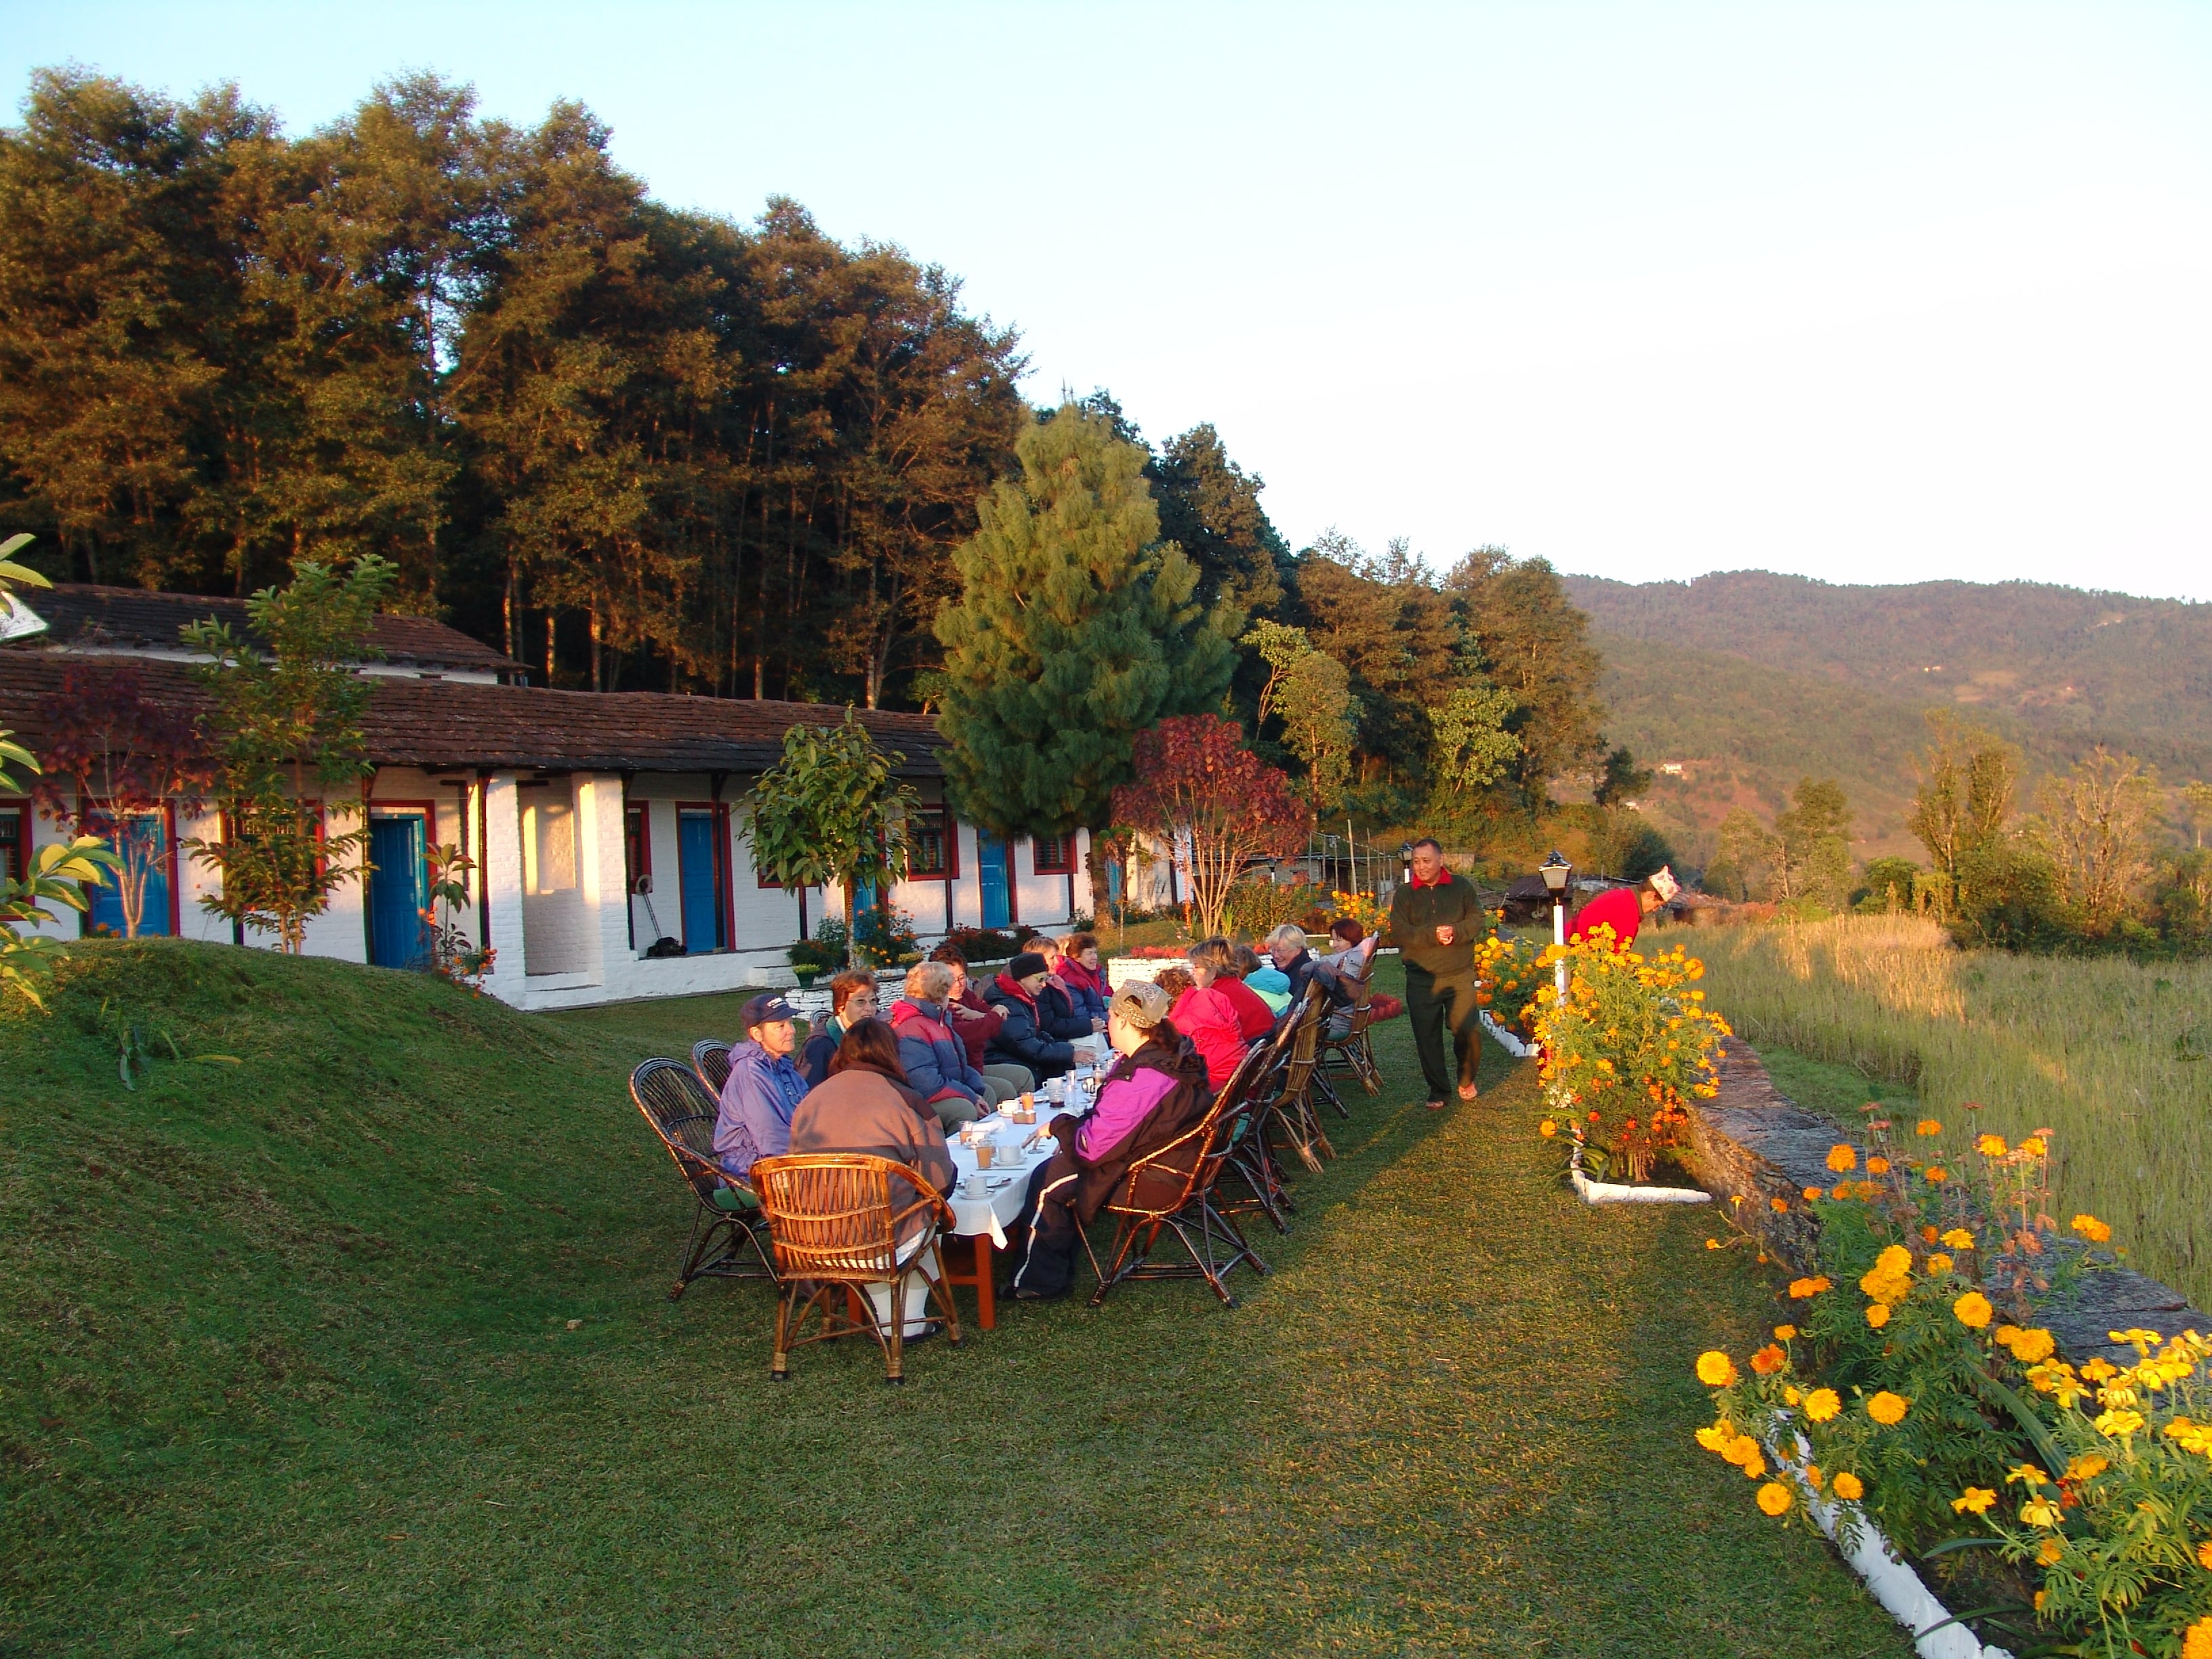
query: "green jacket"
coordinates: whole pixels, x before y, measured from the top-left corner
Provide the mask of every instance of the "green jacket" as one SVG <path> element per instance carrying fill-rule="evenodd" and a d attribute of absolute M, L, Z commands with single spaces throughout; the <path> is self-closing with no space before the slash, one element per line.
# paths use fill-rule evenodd
<path fill-rule="evenodd" d="M 1418 889 L 1409 882 L 1401 882 L 1393 895 L 1385 939 L 1399 947 L 1405 964 L 1438 975 L 1464 972 L 1471 969 L 1477 939 L 1487 932 L 1488 917 L 1473 884 L 1446 870 L 1434 885 Z M 1455 928 L 1454 942 L 1449 945 L 1437 944 L 1434 930 L 1441 925 Z"/>

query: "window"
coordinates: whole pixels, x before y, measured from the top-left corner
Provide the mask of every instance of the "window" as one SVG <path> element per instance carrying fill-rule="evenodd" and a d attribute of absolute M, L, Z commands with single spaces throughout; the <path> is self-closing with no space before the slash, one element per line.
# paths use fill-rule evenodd
<path fill-rule="evenodd" d="M 628 889 L 632 894 L 637 890 L 639 878 L 651 875 L 652 869 L 648 807 L 643 804 L 633 804 L 625 807 L 625 874 Z"/>
<path fill-rule="evenodd" d="M 929 880 L 956 879 L 957 875 L 957 825 L 948 808 L 941 804 L 923 803 L 915 812 L 910 823 L 908 878 Z"/>
<path fill-rule="evenodd" d="M 1066 874 L 1074 872 L 1074 837 L 1071 835 L 1039 836 L 1033 838 L 1033 868 L 1036 874 Z"/>
<path fill-rule="evenodd" d="M 522 842 L 525 860 L 525 892 L 539 896 L 572 890 L 577 886 L 577 857 L 574 817 L 571 802 L 546 791 L 523 806 Z"/>
<path fill-rule="evenodd" d="M 27 809 L 20 805 L 0 805 L 0 877 L 20 881 L 26 877 L 29 854 Z"/>

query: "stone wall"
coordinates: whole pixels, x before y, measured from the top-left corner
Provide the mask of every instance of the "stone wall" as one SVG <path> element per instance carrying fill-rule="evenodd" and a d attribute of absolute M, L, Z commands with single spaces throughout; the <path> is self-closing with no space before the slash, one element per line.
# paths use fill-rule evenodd
<path fill-rule="evenodd" d="M 1724 1042 L 1716 1099 L 1692 1103 L 1686 1162 L 1696 1178 L 1774 1258 L 1801 1275 L 1817 1270 L 1818 1222 L 1802 1198 L 1807 1187 L 1828 1187 L 1836 1178 L 1826 1164 L 1828 1152 L 1841 1139 L 1867 1150 L 1861 1138 L 1831 1120 L 1802 1109 L 1778 1091 L 1756 1054 L 1738 1039 Z M 2170 1337 L 2187 1328 L 2212 1334 L 2212 1318 L 2190 1306 L 2179 1292 L 2130 1268 L 2112 1268 L 2087 1273 L 2066 1298 L 2038 1309 L 2038 1321 L 2051 1330 L 2067 1358 L 2079 1364 L 2096 1356 L 2132 1363 L 2134 1351 L 2113 1344 L 2109 1333 L 2141 1327 Z"/>

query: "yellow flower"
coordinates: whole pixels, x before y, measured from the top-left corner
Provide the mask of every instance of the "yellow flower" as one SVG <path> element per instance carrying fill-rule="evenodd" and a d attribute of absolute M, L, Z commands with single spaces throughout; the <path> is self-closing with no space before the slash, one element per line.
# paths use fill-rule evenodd
<path fill-rule="evenodd" d="M 1973 1235 L 1964 1228 L 1954 1228 L 1942 1235 L 1941 1242 L 1952 1249 L 1966 1249 L 1973 1248 L 1976 1242 Z"/>
<path fill-rule="evenodd" d="M 2070 1461 L 2063 1478 L 2069 1481 L 2079 1483 L 2093 1479 L 2110 1467 L 2110 1460 L 2100 1455 L 2086 1454 L 2076 1456 Z"/>
<path fill-rule="evenodd" d="M 2023 1462 L 2010 1471 L 2006 1477 L 2007 1485 L 2024 1481 L 2034 1486 L 2048 1484 L 2049 1477 L 2039 1467 Z"/>
<path fill-rule="evenodd" d="M 1717 1250 L 1721 1247 L 1719 1242 L 1717 1238 L 1710 1237 L 1705 1242 L 1705 1248 L 1711 1250 Z"/>
<path fill-rule="evenodd" d="M 1995 1504 L 1996 1495 L 1994 1490 L 1969 1486 L 1960 1498 L 1953 1500 L 1954 1512 L 1984 1514 Z"/>
<path fill-rule="evenodd" d="M 2057 1536 L 2045 1538 L 2039 1548 L 2037 1558 L 2039 1564 L 2047 1566 L 2057 1564 L 2063 1556 L 2063 1544 Z"/>
<path fill-rule="evenodd" d="M 1811 1278 L 1801 1278 L 1791 1282 L 1788 1288 L 1788 1294 L 1794 1299 L 1807 1299 L 1832 1288 L 1832 1281 L 1823 1275 Z"/>
<path fill-rule="evenodd" d="M 2106 1411 L 2094 1419 L 2094 1425 L 2100 1433 L 2109 1438 L 2129 1438 L 2146 1427 L 2146 1420 L 2139 1412 L 2125 1408 L 2112 1408 Z"/>
<path fill-rule="evenodd" d="M 1876 1176 L 1886 1174 L 1890 1170 L 1890 1161 L 1881 1156 L 1870 1156 L 1867 1161 L 1866 1167 L 1869 1173 Z"/>
<path fill-rule="evenodd" d="M 1780 1370 L 1787 1362 L 1786 1353 L 1778 1345 L 1770 1344 L 1759 1350 L 1751 1357 L 1750 1364 L 1755 1373 L 1761 1376 L 1771 1375 Z"/>
<path fill-rule="evenodd" d="M 2007 1326 L 2001 1328 L 1997 1334 L 1997 1340 L 2009 1350 L 2016 1359 L 2024 1364 L 2033 1364 L 2047 1358 L 2055 1351 L 2055 1340 L 2048 1330 L 2039 1328 L 2023 1328 Z"/>
<path fill-rule="evenodd" d="M 1749 1456 L 1738 1460 L 1738 1467 L 1748 1480 L 1759 1480 L 1765 1478 L 1767 1472 L 1763 1458 L 1755 1447 Z"/>
<path fill-rule="evenodd" d="M 2047 1146 L 2044 1137 L 2039 1135 L 2031 1137 L 2021 1143 L 2019 1151 L 2033 1158 L 2042 1158 L 2047 1154 Z"/>
<path fill-rule="evenodd" d="M 1784 1390 L 1784 1401 L 1786 1405 L 1794 1407 L 1799 1403 L 1801 1397 L 1799 1389 L 1795 1385 L 1787 1385 Z"/>
<path fill-rule="evenodd" d="M 1557 1126 L 1553 1121 L 1547 1119 L 1539 1127 L 1539 1135 L 1547 1138 L 1554 1137 L 1557 1133 Z"/>
<path fill-rule="evenodd" d="M 2008 1150 L 2007 1144 L 2002 1137 L 1993 1133 L 1984 1133 L 1978 1138 L 1977 1149 L 1985 1158 L 1996 1158 L 2003 1157 Z"/>
<path fill-rule="evenodd" d="M 1817 1465 L 1807 1464 L 1802 1471 L 1805 1480 L 1812 1489 L 1817 1492 L 1822 1488 L 1824 1478 L 1822 1471 Z"/>
<path fill-rule="evenodd" d="M 1857 1161 L 1855 1149 L 1849 1145 L 1838 1144 L 1832 1146 L 1826 1158 L 1827 1167 L 1832 1171 L 1845 1172 L 1855 1169 Z"/>
<path fill-rule="evenodd" d="M 1790 1323 L 1774 1327 L 1773 1334 L 1776 1339 L 1784 1341 L 1793 1340 L 1797 1334 L 1796 1328 Z"/>
<path fill-rule="evenodd" d="M 2109 1241 L 2112 1233 L 2111 1226 L 2088 1213 L 2076 1213 L 2069 1224 L 2071 1229 L 2095 1243 L 2103 1243 Z"/>
<path fill-rule="evenodd" d="M 1700 1382 L 1712 1387 L 1725 1387 L 1735 1382 L 1738 1374 L 1729 1355 L 1720 1351 L 1707 1351 L 1698 1356 L 1695 1363 L 1696 1375 Z"/>
<path fill-rule="evenodd" d="M 2193 1623 L 2185 1632 L 2181 1652 L 2182 1659 L 2212 1659 L 2212 1614 Z"/>
<path fill-rule="evenodd" d="M 1925 1265 L 1927 1272 L 1931 1274 L 1941 1274 L 1951 1272 L 1954 1266 L 1954 1259 L 1949 1255 L 1940 1252 L 1932 1254 L 1927 1258 Z"/>
<path fill-rule="evenodd" d="M 2196 1553 L 2198 1563 L 2208 1571 L 2212 1571 L 2212 1539 L 2209 1539 L 2200 1545 Z"/>
<path fill-rule="evenodd" d="M 1985 1328 L 1990 1322 L 1994 1310 L 1989 1300 L 1978 1291 L 1969 1291 L 1957 1299 L 1953 1304 L 1954 1316 L 1963 1324 L 1975 1330 Z"/>
<path fill-rule="evenodd" d="M 1770 1207 L 1776 1213 L 1787 1213 L 1788 1206 L 1785 1200 L 1778 1197 L 1770 1198 Z"/>
<path fill-rule="evenodd" d="M 2059 1504 L 2048 1498 L 2039 1496 L 2022 1504 L 2021 1513 L 2022 1520 L 2032 1525 L 2045 1528 L 2056 1528 L 2061 1524 L 2062 1511 Z"/>
<path fill-rule="evenodd" d="M 1717 1455 L 1723 1455 L 1733 1438 L 1732 1433 L 1725 1425 L 1701 1426 L 1695 1431 L 1694 1437 L 1701 1447 Z"/>
<path fill-rule="evenodd" d="M 1880 1329 L 1885 1327 L 1891 1316 L 1891 1308 L 1886 1304 L 1875 1303 L 1869 1305 L 1865 1311 L 1866 1321 L 1871 1328 Z"/>
<path fill-rule="evenodd" d="M 1939 1121 L 1932 1119 L 1923 1119 L 1916 1124 L 1916 1133 L 1920 1136 L 1931 1137 L 1941 1133 L 1942 1127 Z"/>
<path fill-rule="evenodd" d="M 1868 1414 L 1878 1424 L 1892 1427 L 1903 1420 L 1909 1408 L 1908 1402 L 1902 1397 L 1887 1390 L 1881 1390 L 1869 1398 L 1867 1403 Z"/>
<path fill-rule="evenodd" d="M 1940 1166 L 1931 1166 L 1924 1171 L 1924 1178 L 1933 1184 L 1941 1184 L 1948 1179 L 1948 1172 Z"/>
<path fill-rule="evenodd" d="M 1833 1389 L 1821 1388 L 1812 1391 L 1805 1399 L 1805 1412 L 1809 1419 L 1816 1423 L 1826 1423 L 1838 1415 L 1841 1405 L 1839 1395 Z"/>
<path fill-rule="evenodd" d="M 1847 1470 L 1836 1475 L 1832 1482 L 1832 1490 L 1838 1498 L 1855 1503 L 1863 1497 L 1864 1486 L 1859 1478 Z"/>
<path fill-rule="evenodd" d="M 1824 1195 L 1822 1188 L 1816 1187 L 1808 1187 L 1803 1189 L 1802 1195 L 1808 1202 L 1817 1200 Z"/>
<path fill-rule="evenodd" d="M 1756 1501 L 1760 1510 L 1770 1516 L 1780 1516 L 1790 1510 L 1792 1500 L 1789 1490 L 1778 1482 L 1769 1481 L 1759 1488 L 1756 1495 Z"/>
<path fill-rule="evenodd" d="M 1840 1201 L 1848 1200 L 1854 1196 L 1854 1189 L 1851 1183 L 1844 1182 L 1838 1184 L 1832 1189 L 1830 1196 L 1835 1200 Z"/>
<path fill-rule="evenodd" d="M 2212 1425 L 2198 1424 L 2186 1417 L 2178 1416 L 2167 1422 L 2163 1430 L 2166 1436 L 2175 1440 L 2187 1451 L 2212 1457 Z"/>

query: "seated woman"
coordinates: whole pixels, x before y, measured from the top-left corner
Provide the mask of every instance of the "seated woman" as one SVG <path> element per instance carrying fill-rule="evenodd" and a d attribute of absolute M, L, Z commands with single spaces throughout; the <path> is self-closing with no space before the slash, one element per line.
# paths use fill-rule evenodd
<path fill-rule="evenodd" d="M 1237 1011 L 1240 1036 L 1247 1042 L 1267 1035 L 1273 1028 L 1276 1012 L 1245 984 L 1237 969 L 1234 950 L 1226 939 L 1216 936 L 1193 946 L 1188 953 L 1191 974 L 1198 987 L 1212 989 L 1224 996 Z"/>
<path fill-rule="evenodd" d="M 802 1052 L 799 1067 L 811 1087 L 818 1086 L 826 1079 L 830 1065 L 847 1030 L 858 1021 L 877 1016 L 878 983 L 872 973 L 848 969 L 836 975 L 829 983 L 833 1012 L 809 1038 Z"/>
<path fill-rule="evenodd" d="M 908 969 L 904 983 L 904 995 L 893 1005 L 889 1020 L 897 1038 L 899 1064 L 909 1084 L 920 1091 L 946 1127 L 973 1121 L 986 1111 L 984 1079 L 968 1064 L 966 1050 L 946 1022 L 945 1005 L 952 981 L 949 969 L 942 963 L 920 963 Z"/>
<path fill-rule="evenodd" d="M 1379 938 L 1368 938 L 1361 923 L 1349 918 L 1340 918 L 1332 922 L 1329 931 L 1331 951 L 1317 958 L 1317 970 L 1332 974 L 1348 998 L 1357 995 L 1353 988 L 1366 975 Z M 1338 1041 L 1348 1035 L 1353 1016 L 1348 1003 L 1330 1012 L 1326 1033 L 1329 1040 Z"/>
<path fill-rule="evenodd" d="M 1106 1015 L 1109 988 L 1097 937 L 1090 933 L 1073 933 L 1059 941 L 1060 958 L 1058 972 L 1076 1001 L 1076 1012 L 1103 1022 Z"/>
<path fill-rule="evenodd" d="M 936 1114 L 908 1084 L 898 1061 L 899 1041 L 888 1024 L 871 1017 L 854 1022 L 829 1063 L 827 1079 L 801 1099 L 791 1123 L 790 1152 L 794 1154 L 834 1152 L 864 1153 L 892 1160 L 912 1168 L 940 1197 L 951 1193 L 955 1168 Z M 927 1281 L 918 1275 L 907 1282 L 904 1340 L 928 1334 Z M 927 1213 L 910 1216 L 901 1230 L 898 1259 L 902 1264 L 912 1260 L 931 1238 L 933 1229 Z M 919 1196 L 912 1182 L 894 1177 L 890 1184 L 893 1211 L 902 1211 Z M 890 1316 L 888 1291 L 872 1285 L 869 1290 L 879 1324 Z"/>
<path fill-rule="evenodd" d="M 997 976 L 986 998 L 992 1010 L 1000 1016 L 1004 1024 L 988 1050 L 994 1060 L 1024 1066 L 1040 1081 L 1066 1074 L 1074 1064 L 1075 1053 L 1068 1041 L 1053 1038 L 1043 1028 L 1038 998 L 1047 977 L 1045 958 L 1032 951 L 1018 954 Z"/>
<path fill-rule="evenodd" d="M 1045 960 L 1048 975 L 1036 997 L 1045 1033 L 1054 1039 L 1072 1042 L 1087 1038 L 1104 1028 L 1103 1014 L 1095 1019 L 1081 1009 L 1078 998 L 1060 971 L 1066 964 L 1058 944 L 1048 938 L 1037 936 L 1030 947 Z"/>
<path fill-rule="evenodd" d="M 1018 1227 L 1027 1232 L 1013 1243 L 1016 1263 L 1007 1291 L 1018 1301 L 1051 1300 L 1067 1294 L 1082 1235 L 1134 1161 L 1172 1141 L 1200 1121 L 1212 1103 L 1203 1060 L 1169 1019 L 1170 994 L 1158 985 L 1137 981 L 1120 988 L 1109 1005 L 1108 1039 L 1115 1058 L 1091 1110 L 1055 1118 L 1051 1126 L 1059 1148 L 1031 1178 Z"/>
<path fill-rule="evenodd" d="M 1233 947 L 1236 964 L 1243 982 L 1279 1017 L 1291 1004 L 1289 977 L 1270 961 L 1261 958 L 1251 945 L 1240 943 Z"/>
<path fill-rule="evenodd" d="M 968 969 L 965 957 L 958 947 L 946 943 L 931 951 L 928 960 L 945 965 L 953 979 L 945 1006 L 947 1023 L 966 1050 L 969 1065 L 983 1077 L 986 1105 L 994 1108 L 1036 1087 L 1036 1079 L 1025 1066 L 989 1060 L 989 1041 L 1000 1031 L 1004 1021 L 978 994 Z"/>
<path fill-rule="evenodd" d="M 1226 1083 L 1243 1058 L 1246 1045 L 1241 1036 L 1236 1009 L 1218 990 L 1200 987 L 1193 972 L 1177 965 L 1161 969 L 1154 981 L 1173 999 L 1169 1016 L 1176 1030 L 1189 1040 L 1205 1062 L 1209 1088 L 1218 1092 Z"/>

